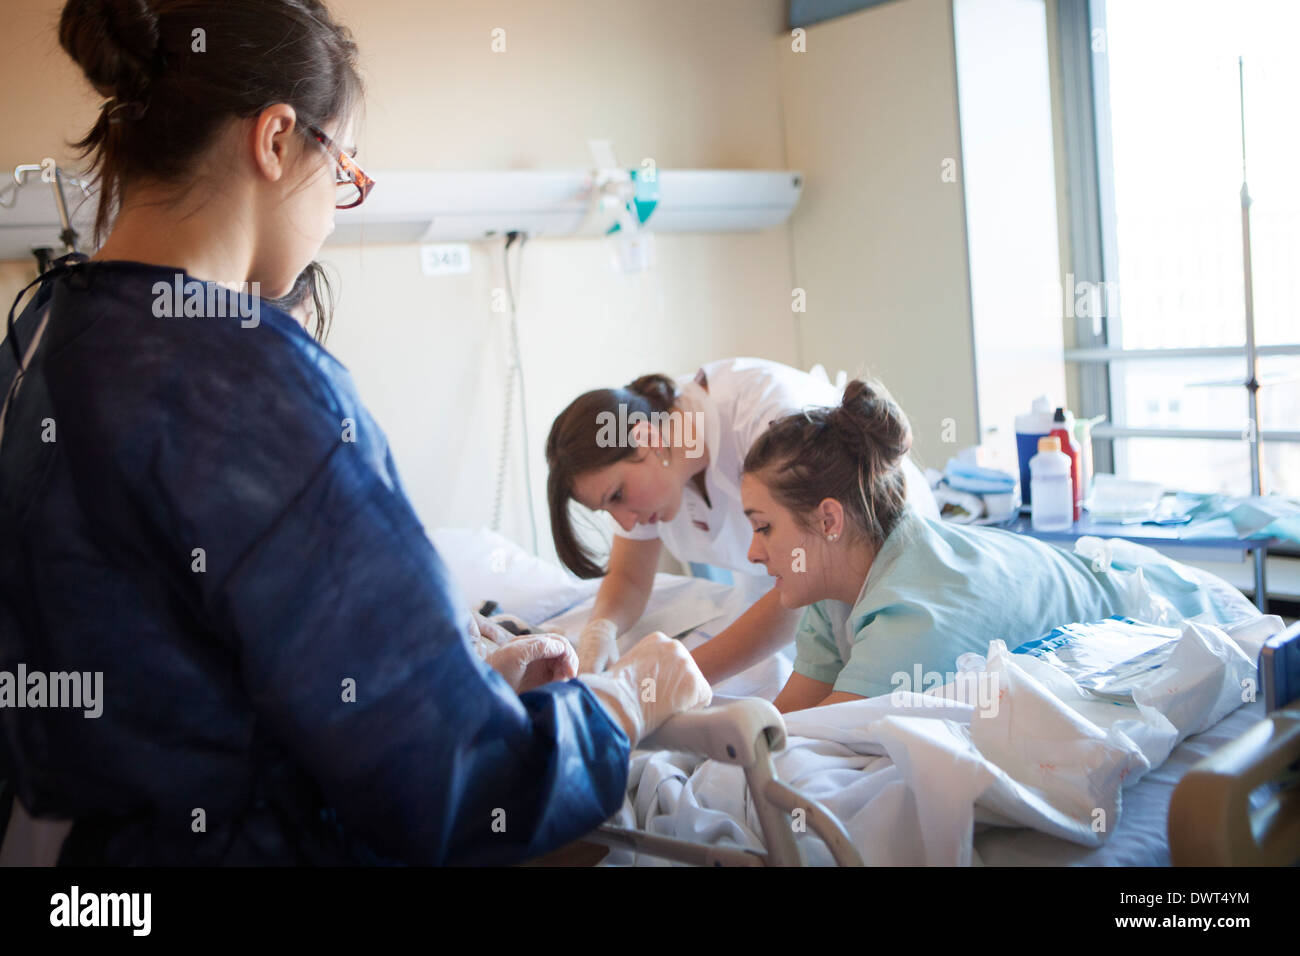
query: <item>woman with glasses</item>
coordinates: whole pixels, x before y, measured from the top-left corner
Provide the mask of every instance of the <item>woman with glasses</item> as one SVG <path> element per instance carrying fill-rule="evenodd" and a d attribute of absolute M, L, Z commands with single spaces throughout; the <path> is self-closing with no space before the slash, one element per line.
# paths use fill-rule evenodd
<path fill-rule="evenodd" d="M 285 295 L 333 227 L 334 208 L 362 203 L 374 184 L 355 162 L 351 145 L 361 94 L 352 39 L 315 0 L 69 0 L 59 23 L 59 41 L 107 101 L 81 144 L 99 176 L 98 253 L 64 258 L 42 276 L 31 304 L 9 325 L 0 378 L 0 692 L 25 694 L 22 706 L 0 699 L 0 763 L 27 814 L 72 821 L 58 861 L 69 864 L 454 863 L 510 862 L 546 852 L 593 828 L 622 805 L 630 746 L 672 712 L 708 700 L 708 686 L 679 644 L 652 635 L 620 673 L 529 688 L 563 672 L 568 648 L 476 656 L 476 630 L 403 492 L 383 435 L 366 411 L 345 369 L 294 320 L 266 300 Z M 657 701 L 643 702 L 637 692 L 643 679 L 657 681 Z"/>

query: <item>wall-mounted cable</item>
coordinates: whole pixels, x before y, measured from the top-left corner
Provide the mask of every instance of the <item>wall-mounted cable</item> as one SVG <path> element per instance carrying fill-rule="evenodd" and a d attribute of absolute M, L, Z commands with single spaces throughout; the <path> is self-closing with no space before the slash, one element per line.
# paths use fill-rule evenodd
<path fill-rule="evenodd" d="M 508 233 L 503 249 L 503 269 L 509 316 L 509 340 L 507 348 L 507 366 L 502 433 L 493 515 L 492 531 L 500 531 L 504 504 L 513 416 L 513 404 L 516 380 L 518 383 L 526 498 L 528 507 L 533 554 L 538 554 L 537 528 L 533 498 L 530 468 L 525 386 L 521 352 L 519 344 L 517 306 L 511 272 L 509 251 L 517 241 L 520 251 L 518 256 L 520 275 L 522 274 L 522 250 L 527 238 L 525 234 L 513 231 Z"/>

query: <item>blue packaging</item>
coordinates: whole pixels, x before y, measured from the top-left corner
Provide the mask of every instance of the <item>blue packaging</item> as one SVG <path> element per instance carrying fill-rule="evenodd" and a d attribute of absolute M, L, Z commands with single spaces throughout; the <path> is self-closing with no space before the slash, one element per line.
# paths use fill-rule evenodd
<path fill-rule="evenodd" d="M 1022 503 L 1028 506 L 1031 502 L 1031 477 L 1029 469 L 1029 461 L 1037 454 L 1039 438 L 1048 436 L 1054 427 L 1053 415 L 1054 411 L 1046 396 L 1040 396 L 1033 401 L 1031 413 L 1015 416 L 1015 427 Z"/>

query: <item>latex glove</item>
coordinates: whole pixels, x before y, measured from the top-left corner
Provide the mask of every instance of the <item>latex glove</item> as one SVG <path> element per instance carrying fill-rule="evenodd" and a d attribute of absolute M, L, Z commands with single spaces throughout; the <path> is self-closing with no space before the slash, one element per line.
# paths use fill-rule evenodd
<path fill-rule="evenodd" d="M 517 693 L 522 693 L 551 682 L 572 679 L 578 672 L 578 657 L 568 640 L 563 637 L 536 635 L 524 635 L 494 650 L 487 659 L 489 666 L 496 670 Z"/>
<path fill-rule="evenodd" d="M 495 645 L 502 646 L 511 642 L 519 636 L 511 632 L 491 619 L 473 611 L 472 616 L 472 623 L 477 629 L 482 638 Z"/>
<path fill-rule="evenodd" d="M 617 645 L 617 625 L 611 620 L 600 618 L 592 618 L 580 632 L 577 642 L 577 651 L 580 663 L 579 669 L 580 673 L 599 673 L 619 659 L 619 651 Z"/>
<path fill-rule="evenodd" d="M 578 679 L 585 683 L 627 735 L 632 747 L 655 730 L 669 717 L 686 710 L 708 705 L 712 698 L 711 689 L 689 652 L 681 642 L 669 638 L 659 631 L 642 639 L 621 659 L 605 673 L 580 675 Z"/>
<path fill-rule="evenodd" d="M 473 648 L 479 658 L 486 661 L 491 657 L 495 650 L 509 642 L 515 636 L 475 612 L 469 614 L 467 630 Z"/>

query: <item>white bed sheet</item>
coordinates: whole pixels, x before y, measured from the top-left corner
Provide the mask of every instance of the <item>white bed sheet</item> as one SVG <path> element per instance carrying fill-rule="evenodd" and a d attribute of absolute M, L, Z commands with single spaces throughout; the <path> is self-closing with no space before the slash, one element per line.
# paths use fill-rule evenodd
<path fill-rule="evenodd" d="M 1218 629 L 1187 622 L 1174 655 L 1146 689 L 1137 708 L 1119 708 L 1087 698 L 1069 678 L 1033 658 L 1010 654 L 1001 642 L 991 643 L 987 672 L 996 676 L 998 706 L 977 715 L 973 705 L 909 694 L 851 702 L 786 715 L 788 747 L 773 756 L 779 776 L 835 812 L 869 865 L 987 865 L 999 850 L 995 837 L 1015 839 L 1020 827 L 1046 838 L 1027 844 L 1047 851 L 1018 861 L 1040 865 L 1065 862 L 1055 851 L 1068 844 L 1071 857 L 1095 865 L 1107 862 L 1156 864 L 1166 858 L 1163 818 L 1172 786 L 1195 760 L 1257 719 L 1259 705 L 1240 705 L 1241 686 L 1254 666 L 1239 646 Z M 620 824 L 700 843 L 761 848 L 757 818 L 739 769 L 690 755 L 636 751 Z M 805 833 L 798 840 L 813 865 L 831 862 L 819 840 Z M 610 865 L 664 865 L 653 857 L 624 853 Z M 1115 833 L 1094 830 L 1096 819 L 1117 820 Z M 1137 789 L 1150 772 L 1155 782 L 1143 792 Z"/>
<path fill-rule="evenodd" d="M 1204 733 L 1187 738 L 1172 751 L 1168 759 L 1123 793 L 1122 814 L 1111 838 L 1099 848 L 1088 848 L 1034 830 L 991 827 L 975 833 L 973 843 L 976 865 L 999 866 L 1171 866 L 1167 834 L 1167 817 L 1170 800 L 1177 784 L 1194 764 L 1241 735 L 1265 715 L 1263 701 L 1244 705 Z"/>

